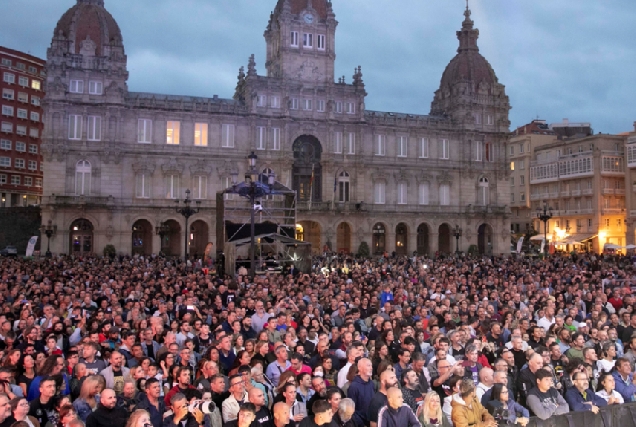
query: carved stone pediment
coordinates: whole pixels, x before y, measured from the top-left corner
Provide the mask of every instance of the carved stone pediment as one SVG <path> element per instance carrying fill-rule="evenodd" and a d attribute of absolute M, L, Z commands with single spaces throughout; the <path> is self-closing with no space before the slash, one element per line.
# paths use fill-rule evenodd
<path fill-rule="evenodd" d="M 238 173 L 238 168 L 235 163 L 229 160 L 225 160 L 223 164 L 217 167 L 217 172 L 220 178 L 231 176 L 233 172 Z"/>
<path fill-rule="evenodd" d="M 432 180 L 432 176 L 429 174 L 423 173 L 416 176 L 416 179 L 418 183 L 430 183 Z"/>
<path fill-rule="evenodd" d="M 146 159 L 141 159 L 140 161 L 133 163 L 132 167 L 133 169 L 136 174 L 142 174 L 140 173 L 152 175 L 155 171 L 156 167 L 155 163 L 150 161 Z"/>
<path fill-rule="evenodd" d="M 404 182 L 408 183 L 409 182 L 411 177 L 410 174 L 404 171 L 400 171 L 395 173 L 394 172 L 393 176 L 397 183 L 398 182 Z"/>
<path fill-rule="evenodd" d="M 182 163 L 179 163 L 175 158 L 171 158 L 168 162 L 161 165 L 161 168 L 164 175 L 182 175 L 184 171 L 185 167 Z"/>
<path fill-rule="evenodd" d="M 212 172 L 212 167 L 209 163 L 202 160 L 197 160 L 194 164 L 190 165 L 189 169 L 192 175 L 199 175 L 209 176 Z"/>
<path fill-rule="evenodd" d="M 371 175 L 373 181 L 387 181 L 388 177 L 387 173 L 381 170 L 375 170 Z"/>
<path fill-rule="evenodd" d="M 450 174 L 446 171 L 444 171 L 438 175 L 437 178 L 437 182 L 441 184 L 445 183 L 449 184 L 452 183 L 452 178 Z"/>

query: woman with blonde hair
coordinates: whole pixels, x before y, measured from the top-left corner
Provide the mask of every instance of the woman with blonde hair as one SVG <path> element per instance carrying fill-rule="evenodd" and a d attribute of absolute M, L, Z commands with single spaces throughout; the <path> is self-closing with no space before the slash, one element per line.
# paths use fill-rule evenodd
<path fill-rule="evenodd" d="M 145 410 L 141 409 L 136 409 L 131 415 L 127 422 L 126 427 L 143 427 L 146 425 L 151 424 L 150 417 L 149 413 Z"/>
<path fill-rule="evenodd" d="M 96 410 L 99 403 L 99 395 L 104 388 L 105 382 L 102 376 L 92 375 L 85 379 L 82 385 L 79 396 L 73 403 L 73 407 L 79 418 L 85 423 L 87 418 L 92 412 Z"/>
<path fill-rule="evenodd" d="M 418 418 L 422 426 L 423 427 L 452 427 L 447 417 L 443 415 L 440 398 L 438 393 L 434 391 L 426 393 L 422 404 L 418 409 Z"/>

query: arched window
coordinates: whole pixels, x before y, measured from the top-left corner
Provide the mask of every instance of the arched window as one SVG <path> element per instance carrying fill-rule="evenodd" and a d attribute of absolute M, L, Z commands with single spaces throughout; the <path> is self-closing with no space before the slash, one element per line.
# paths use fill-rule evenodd
<path fill-rule="evenodd" d="M 75 180 L 75 195 L 89 195 L 91 187 L 91 172 L 92 170 L 90 162 L 83 160 L 76 163 Z"/>
<path fill-rule="evenodd" d="M 348 172 L 344 171 L 339 174 L 338 179 L 338 202 L 350 202 L 350 176 Z"/>
<path fill-rule="evenodd" d="M 478 198 L 477 203 L 482 206 L 486 206 L 490 203 L 489 196 L 489 182 L 487 178 L 483 177 L 479 179 L 478 188 Z"/>

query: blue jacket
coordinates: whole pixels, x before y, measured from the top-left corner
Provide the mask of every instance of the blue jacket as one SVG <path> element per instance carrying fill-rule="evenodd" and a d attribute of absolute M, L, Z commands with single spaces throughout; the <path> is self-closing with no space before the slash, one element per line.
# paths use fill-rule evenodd
<path fill-rule="evenodd" d="M 40 388 L 39 390 L 41 379 L 42 381 L 43 376 L 38 376 L 33 379 L 28 390 L 27 400 L 30 402 L 40 397 Z M 61 394 L 63 396 L 70 395 L 70 383 L 68 377 L 65 372 L 61 374 L 63 378 L 65 386 Z"/>
<path fill-rule="evenodd" d="M 355 412 L 353 416 L 356 425 L 360 426 L 369 424 L 367 416 L 367 411 L 375 392 L 375 388 L 374 383 L 370 380 L 365 382 L 358 374 L 352 381 L 347 392 L 347 396 L 353 400 L 355 404 Z"/>
<path fill-rule="evenodd" d="M 604 399 L 596 395 L 592 390 L 588 389 L 586 391 L 586 397 L 584 398 L 577 388 L 573 387 L 565 392 L 565 399 L 570 407 L 571 411 L 577 412 L 582 411 L 591 411 L 591 405 L 584 403 L 586 402 L 590 402 L 594 405 L 600 407 L 607 406 L 607 401 Z"/>
<path fill-rule="evenodd" d="M 624 381 L 619 373 L 616 371 L 612 374 L 615 380 L 615 390 L 620 393 L 626 403 L 633 401 L 633 397 L 636 392 L 636 386 L 632 383 L 633 375 L 634 374 L 630 374 L 627 381 Z"/>
<path fill-rule="evenodd" d="M 404 404 L 396 410 L 387 405 L 382 408 L 379 412 L 378 418 L 377 427 L 420 427 L 421 425 L 412 410 L 407 404 Z"/>

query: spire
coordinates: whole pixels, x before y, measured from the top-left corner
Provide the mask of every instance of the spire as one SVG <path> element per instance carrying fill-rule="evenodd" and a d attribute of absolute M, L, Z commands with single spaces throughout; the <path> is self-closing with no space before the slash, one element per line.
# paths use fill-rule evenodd
<path fill-rule="evenodd" d="M 468 0 L 466 0 L 466 8 L 464 12 L 465 19 L 462 24 L 462 29 L 457 32 L 457 36 L 460 42 L 458 52 L 473 50 L 478 51 L 477 40 L 480 32 L 476 29 L 474 29 L 474 22 L 471 18 L 471 11 L 468 6 Z"/>
<path fill-rule="evenodd" d="M 255 58 L 254 54 L 252 54 L 249 59 L 248 64 L 248 71 L 247 75 L 250 76 L 255 76 L 257 75 Z"/>

